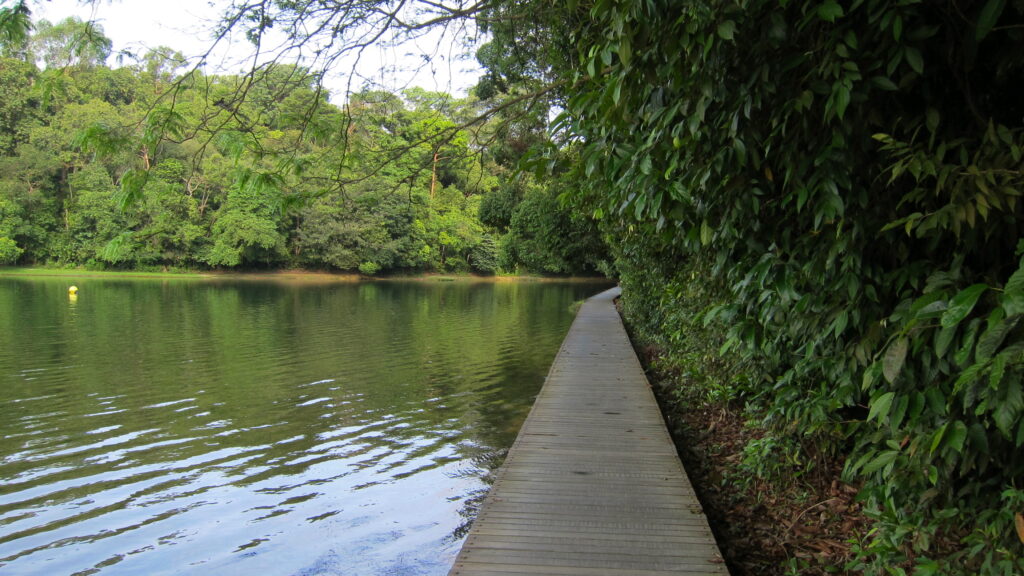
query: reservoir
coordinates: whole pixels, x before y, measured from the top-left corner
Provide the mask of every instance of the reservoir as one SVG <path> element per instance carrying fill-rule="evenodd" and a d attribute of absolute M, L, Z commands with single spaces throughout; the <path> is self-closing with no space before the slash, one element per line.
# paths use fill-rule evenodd
<path fill-rule="evenodd" d="M 604 289 L 600 284 L 543 282 L 285 282 L 231 279 L 0 278 L 0 574 L 117 574 L 446 575 L 493 472 L 516 437 L 572 319 L 571 304 Z M 71 283 L 80 289 L 76 298 L 68 298 Z"/>

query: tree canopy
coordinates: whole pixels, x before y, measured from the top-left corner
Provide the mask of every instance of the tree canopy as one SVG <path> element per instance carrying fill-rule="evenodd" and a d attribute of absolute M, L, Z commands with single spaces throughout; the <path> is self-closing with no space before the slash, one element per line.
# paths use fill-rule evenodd
<path fill-rule="evenodd" d="M 156 47 L 123 68 L 108 67 L 111 44 L 99 27 L 71 18 L 57 23 L 37 22 L 22 35 L 12 32 L 2 46 L 13 57 L 0 59 L 5 97 L 0 106 L 0 188 L 3 192 L 2 262 L 130 268 L 239 268 L 299 266 L 376 274 L 401 271 L 596 273 L 604 250 L 569 253 L 570 248 L 538 242 L 556 265 L 541 263 L 511 245 L 514 238 L 535 232 L 485 224 L 478 215 L 482 201 L 506 188 L 526 189 L 508 208 L 513 211 L 528 211 L 527 195 L 554 198 L 562 191 L 515 170 L 518 155 L 507 152 L 497 113 L 481 119 L 479 100 L 412 88 L 397 92 L 367 89 L 350 93 L 340 105 L 329 101 L 320 72 L 292 63 L 271 61 L 238 75 L 214 75 L 186 67 L 183 55 L 168 47 Z M 556 204 L 548 217 L 569 218 L 569 208 Z M 592 226 L 586 233 L 599 244 L 599 233 Z"/>

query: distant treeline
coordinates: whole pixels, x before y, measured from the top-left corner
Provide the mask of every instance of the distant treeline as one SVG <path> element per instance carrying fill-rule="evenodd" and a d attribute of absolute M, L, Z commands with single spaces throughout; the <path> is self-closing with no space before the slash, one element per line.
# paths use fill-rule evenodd
<path fill-rule="evenodd" d="M 83 265 L 94 268 L 259 268 L 295 266 L 376 274 L 397 271 L 592 273 L 601 269 L 605 252 L 593 224 L 572 215 L 557 199 L 571 183 L 554 178 L 546 183 L 515 172 L 519 158 L 543 131 L 543 118 L 493 116 L 486 122 L 470 122 L 480 111 L 475 97 L 461 99 L 413 87 L 398 94 L 368 90 L 352 94 L 342 106 L 331 104 L 310 71 L 290 64 L 269 64 L 250 76 L 211 76 L 187 68 L 181 55 L 168 47 L 155 49 L 120 68 L 107 67 L 111 44 L 96 25 L 70 19 L 57 24 L 37 22 L 33 36 L 0 44 L 0 264 L 43 265 Z"/>

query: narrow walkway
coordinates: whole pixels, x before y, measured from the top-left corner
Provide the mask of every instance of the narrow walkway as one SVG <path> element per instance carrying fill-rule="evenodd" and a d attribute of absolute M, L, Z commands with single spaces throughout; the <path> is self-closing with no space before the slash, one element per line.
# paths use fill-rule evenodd
<path fill-rule="evenodd" d="M 484 503 L 449 576 L 570 575 L 632 576 L 728 574 L 707 523 L 674 448 L 653 395 L 612 301 L 620 292 L 615 288 L 589 299 L 579 311 L 543 387 Z"/>

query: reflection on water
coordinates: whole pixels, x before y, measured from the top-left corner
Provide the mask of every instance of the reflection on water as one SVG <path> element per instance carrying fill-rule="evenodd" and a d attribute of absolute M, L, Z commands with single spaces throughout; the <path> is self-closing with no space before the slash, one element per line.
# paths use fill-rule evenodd
<path fill-rule="evenodd" d="M 71 303 L 64 279 L 0 279 L 0 571 L 4 574 L 445 574 L 491 470 L 511 444 L 571 320 L 568 304 L 600 289 L 594 285 L 393 283 L 304 286 L 243 282 L 77 280 L 79 298 Z"/>

